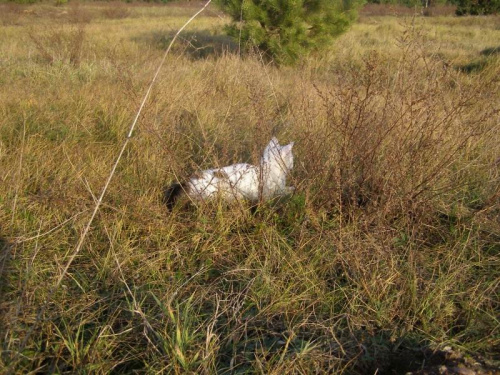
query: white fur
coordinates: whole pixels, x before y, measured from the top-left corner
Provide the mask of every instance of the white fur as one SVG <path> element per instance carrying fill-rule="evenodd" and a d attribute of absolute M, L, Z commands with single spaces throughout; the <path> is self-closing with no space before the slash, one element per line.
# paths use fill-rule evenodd
<path fill-rule="evenodd" d="M 225 200 L 243 199 L 255 202 L 262 199 L 267 200 L 279 195 L 287 194 L 293 191 L 293 187 L 286 187 L 286 177 L 288 173 L 293 167 L 293 156 L 292 152 L 293 142 L 285 146 L 280 146 L 278 141 L 274 136 L 265 149 L 259 167 L 244 163 L 240 163 L 217 169 L 211 169 L 202 171 L 201 176 L 193 177 L 188 181 L 188 187 L 187 191 L 189 196 L 194 199 L 205 199 L 220 196 Z"/>

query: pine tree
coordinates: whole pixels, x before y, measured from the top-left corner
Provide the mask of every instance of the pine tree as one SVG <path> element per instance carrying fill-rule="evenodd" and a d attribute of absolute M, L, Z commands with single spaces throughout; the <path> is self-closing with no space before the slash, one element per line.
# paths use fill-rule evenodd
<path fill-rule="evenodd" d="M 232 17 L 233 22 L 227 29 L 229 34 L 243 42 L 257 47 L 278 63 L 291 64 L 315 50 L 319 50 L 332 43 L 334 38 L 344 32 L 355 18 L 357 6 L 361 4 L 364 0 L 219 0 L 220 7 Z"/>

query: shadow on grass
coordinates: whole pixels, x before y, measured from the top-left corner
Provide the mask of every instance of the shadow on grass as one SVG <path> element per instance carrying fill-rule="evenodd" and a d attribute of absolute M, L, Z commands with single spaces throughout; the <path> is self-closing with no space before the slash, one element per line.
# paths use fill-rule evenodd
<path fill-rule="evenodd" d="M 480 73 L 488 66 L 490 62 L 490 58 L 493 58 L 500 54 L 500 46 L 498 47 L 492 47 L 481 50 L 479 55 L 484 56 L 479 60 L 473 61 L 466 64 L 459 65 L 454 68 L 463 73 L 469 74 Z"/>
<path fill-rule="evenodd" d="M 486 60 L 478 60 L 480 61 L 475 61 L 465 64 L 457 66 L 456 69 L 463 73 L 469 74 L 478 73 L 484 70 L 488 64 Z"/>
<path fill-rule="evenodd" d="M 200 31 L 183 32 L 178 38 L 171 51 L 180 54 L 185 54 L 195 60 L 204 59 L 214 56 L 216 57 L 228 52 L 231 53 L 238 51 L 238 44 L 229 36 L 221 34 L 216 34 L 208 30 L 198 30 Z M 135 42 L 142 44 L 148 44 L 159 50 L 166 50 L 176 32 L 153 31 L 153 32 L 145 33 L 131 39 Z"/>
<path fill-rule="evenodd" d="M 5 238 L 0 235 L 0 305 L 4 301 L 8 286 L 7 273 L 11 257 L 11 250 L 12 246 Z"/>
<path fill-rule="evenodd" d="M 419 374 L 424 367 L 433 374 L 431 369 L 436 366 L 441 366 L 447 362 L 446 353 L 439 351 L 435 351 L 431 350 L 426 342 L 420 338 L 415 336 L 409 336 L 395 340 L 391 339 L 390 335 L 382 332 L 371 335 L 365 336 L 360 340 L 362 350 L 354 365 L 353 372 L 357 374 L 369 373 L 374 374 Z"/>
<path fill-rule="evenodd" d="M 484 49 L 480 52 L 481 55 L 486 56 L 491 56 L 495 55 L 500 54 L 500 46 L 496 47 L 492 47 Z"/>
<path fill-rule="evenodd" d="M 483 373 L 495 373 L 498 369 L 488 364 L 481 358 L 473 358 L 448 346 L 441 350 L 431 349 L 425 341 L 415 336 L 392 341 L 387 333 L 378 333 L 362 341 L 362 354 L 358 357 L 353 369 L 355 374 L 398 374 L 417 375 L 446 373 L 451 375 Z"/>
<path fill-rule="evenodd" d="M 11 245 L 5 238 L 0 235 L 0 314 L 5 315 L 7 311 L 5 303 L 6 301 L 6 296 L 5 296 L 8 291 L 9 283 L 8 284 L 7 273 L 8 269 L 11 258 Z M 0 319 L 0 333 L 3 338 L 7 328 L 5 325 L 6 322 L 5 319 Z M 4 342 L 0 350 L 6 355 L 6 348 L 7 342 Z"/>
<path fill-rule="evenodd" d="M 320 345 L 328 354 L 339 358 L 343 358 L 347 367 L 344 368 L 346 374 L 360 375 L 365 374 L 394 375 L 405 374 L 409 375 L 440 374 L 446 369 L 446 374 L 455 375 L 463 374 L 488 373 L 496 374 L 498 369 L 488 364 L 481 358 L 469 356 L 448 346 L 441 350 L 432 349 L 422 337 L 409 337 L 396 340 L 391 339 L 389 334 L 379 333 L 362 338 L 347 338 L 344 347 L 349 353 L 344 353 L 333 343 L 319 344 L 318 340 L 308 338 L 307 334 L 295 336 L 291 341 L 285 327 L 275 323 L 272 328 L 265 324 L 254 327 L 248 326 L 245 335 L 245 340 L 228 345 L 218 354 L 218 373 L 230 373 L 230 368 L 238 368 L 241 373 L 250 373 L 255 370 L 255 358 L 267 352 L 265 359 L 272 365 L 279 361 L 278 358 L 286 358 L 290 359 L 300 357 L 309 351 L 305 356 L 318 356 L 314 360 L 315 366 L 324 370 L 332 368 L 327 358 L 323 363 L 321 356 L 321 349 L 317 350 Z M 352 346 L 353 342 L 358 342 L 358 348 Z M 308 367 L 312 362 L 306 362 Z"/>
<path fill-rule="evenodd" d="M 0 280 L 4 281 L 5 274 L 5 270 L 8 264 L 8 260 L 10 259 L 10 247 L 8 242 L 5 238 L 0 235 Z M 2 288 L 0 291 L 3 290 L 3 286 L 6 284 L 2 282 L 0 285 Z"/>

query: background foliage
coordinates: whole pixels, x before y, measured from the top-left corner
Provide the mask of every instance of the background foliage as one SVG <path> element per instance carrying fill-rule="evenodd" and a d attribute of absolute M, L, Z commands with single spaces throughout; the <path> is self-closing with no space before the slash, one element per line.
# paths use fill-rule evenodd
<path fill-rule="evenodd" d="M 473 15 L 479 15 L 492 14 L 500 12 L 500 0 L 457 0 L 456 3 L 458 6 L 457 11 L 457 15 L 464 15 L 468 14 Z"/>

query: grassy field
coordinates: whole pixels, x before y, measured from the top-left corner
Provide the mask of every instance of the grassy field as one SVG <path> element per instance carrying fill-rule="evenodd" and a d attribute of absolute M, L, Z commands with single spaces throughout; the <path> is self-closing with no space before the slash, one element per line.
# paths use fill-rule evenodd
<path fill-rule="evenodd" d="M 278 68 L 224 36 L 223 27 L 228 20 L 213 6 L 190 25 L 169 56 L 84 245 L 39 320 L 37 314 L 75 247 L 119 151 L 146 88 L 173 33 L 201 6 L 195 3 L 160 6 L 115 3 L 70 3 L 59 7 L 46 2 L 28 7 L 0 3 L 0 373 L 273 373 L 399 374 L 420 369 L 432 352 L 448 346 L 493 365 L 500 360 L 500 17 L 418 17 L 364 16 L 325 54 L 312 56 L 300 66 Z M 242 161 L 257 164 L 262 149 L 274 134 L 283 143 L 295 140 L 295 164 L 290 183 L 298 188 L 293 196 L 264 205 L 253 215 L 246 207 L 213 202 L 197 206 L 181 204 L 170 214 L 161 203 L 162 187 L 197 170 Z"/>

